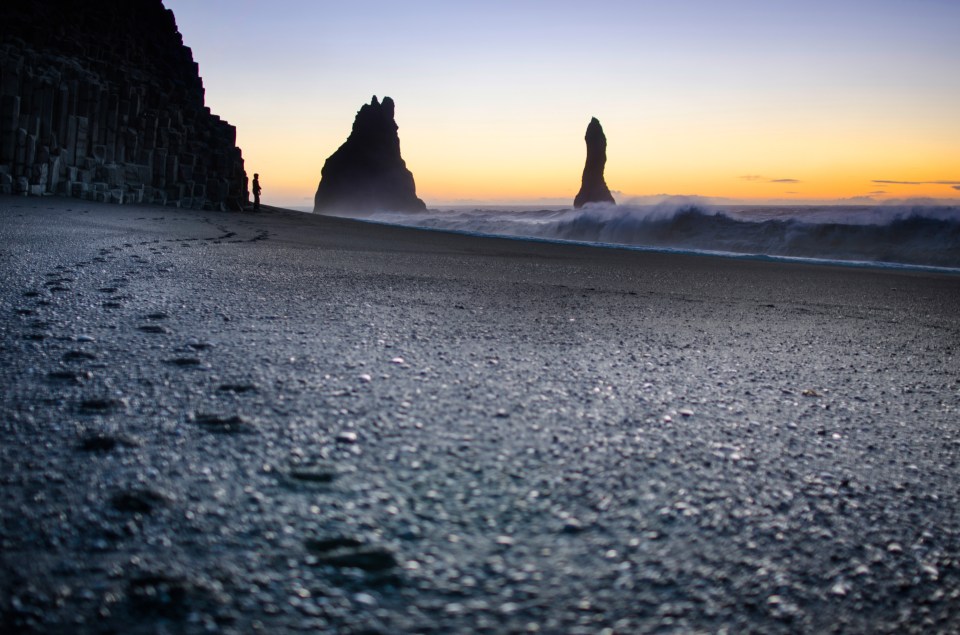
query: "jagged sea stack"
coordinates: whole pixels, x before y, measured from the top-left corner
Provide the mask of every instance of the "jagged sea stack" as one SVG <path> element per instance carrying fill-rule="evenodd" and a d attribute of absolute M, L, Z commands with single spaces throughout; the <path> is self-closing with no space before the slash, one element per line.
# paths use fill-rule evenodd
<path fill-rule="evenodd" d="M 581 189 L 575 197 L 574 208 L 580 208 L 589 203 L 596 203 L 600 202 L 615 204 L 614 199 L 604 180 L 604 171 L 606 160 L 606 138 L 600 123 L 596 118 L 592 118 L 586 130 L 585 138 L 587 150 L 586 162 L 583 172 Z"/>
<path fill-rule="evenodd" d="M 325 161 L 315 199 L 315 212 L 336 212 L 360 214 L 378 211 L 421 211 L 426 209 L 425 203 L 416 196 L 414 177 L 401 157 L 398 127 L 394 118 L 395 105 L 391 97 L 385 97 L 381 103 L 375 95 L 370 104 L 363 105 L 357 114 L 349 138 Z"/>

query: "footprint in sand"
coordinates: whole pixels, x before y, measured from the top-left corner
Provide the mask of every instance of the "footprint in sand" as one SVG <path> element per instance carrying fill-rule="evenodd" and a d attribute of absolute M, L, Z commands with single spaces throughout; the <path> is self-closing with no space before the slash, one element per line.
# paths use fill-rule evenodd
<path fill-rule="evenodd" d="M 73 384 L 80 384 L 84 381 L 92 378 L 93 374 L 88 371 L 78 371 L 59 370 L 50 372 L 46 375 L 51 381 L 59 383 L 61 382 Z"/>
<path fill-rule="evenodd" d="M 198 369 L 202 367 L 202 362 L 199 358 L 191 357 L 179 357 L 166 360 L 165 363 L 182 368 L 194 368 Z"/>
<path fill-rule="evenodd" d="M 74 282 L 74 278 L 64 277 L 58 277 L 60 278 L 55 278 L 45 283 L 48 291 L 52 293 L 63 292 L 67 292 L 71 290 L 68 284 Z"/>
<path fill-rule="evenodd" d="M 210 432 L 230 434 L 247 433 L 251 433 L 255 431 L 254 426 L 247 420 L 239 415 L 222 415 L 210 413 L 197 413 L 191 418 L 194 422 Z"/>
<path fill-rule="evenodd" d="M 170 334 L 171 330 L 163 326 L 154 324 L 140 325 L 137 329 L 143 332 L 153 334 Z"/>
<path fill-rule="evenodd" d="M 157 508 L 167 506 L 174 501 L 172 496 L 160 490 L 147 487 L 132 487 L 113 494 L 110 499 L 111 506 L 118 511 L 125 512 L 143 513 L 150 514 Z"/>
<path fill-rule="evenodd" d="M 216 389 L 220 392 L 228 392 L 236 394 L 241 394 L 251 392 L 256 392 L 257 390 L 256 386 L 251 384 L 222 384 Z"/>
<path fill-rule="evenodd" d="M 82 413 L 91 414 L 103 414 L 113 412 L 119 410 L 123 405 L 122 401 L 117 399 L 102 397 L 95 397 L 82 400 L 79 404 L 79 409 Z"/>
<path fill-rule="evenodd" d="M 65 362 L 72 362 L 93 361 L 97 359 L 96 354 L 87 351 L 79 350 L 71 350 L 63 354 L 62 359 Z"/>
<path fill-rule="evenodd" d="M 288 470 L 276 470 L 280 483 L 288 489 L 302 492 L 329 491 L 331 485 L 340 475 L 339 471 L 330 463 L 312 463 L 310 464 L 299 464 L 291 466 Z"/>
<path fill-rule="evenodd" d="M 382 572 L 395 568 L 399 565 L 394 554 L 384 547 L 367 545 L 358 540 L 347 537 L 337 537 L 321 539 L 305 539 L 304 544 L 306 550 L 312 554 L 312 563 L 339 568 L 352 568 L 364 570 L 369 573 Z"/>
<path fill-rule="evenodd" d="M 94 431 L 83 434 L 80 439 L 78 445 L 78 449 L 83 451 L 97 453 L 108 452 L 118 447 L 127 448 L 132 448 L 141 446 L 142 442 L 138 439 L 122 435 L 111 434 L 101 431 Z"/>

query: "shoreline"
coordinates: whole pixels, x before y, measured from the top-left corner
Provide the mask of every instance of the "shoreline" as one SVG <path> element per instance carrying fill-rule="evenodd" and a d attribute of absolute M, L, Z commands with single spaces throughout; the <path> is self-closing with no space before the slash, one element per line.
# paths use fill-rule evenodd
<path fill-rule="evenodd" d="M 643 246 L 618 243 L 596 242 L 570 239 L 488 233 L 448 228 L 427 227 L 347 216 L 320 214 L 304 210 L 266 205 L 261 205 L 261 212 L 254 212 L 250 207 L 240 212 L 228 210 L 224 211 L 181 209 L 185 212 L 234 214 L 260 217 L 266 215 L 290 215 L 303 218 L 308 217 L 356 223 L 361 226 L 377 226 L 388 230 L 397 229 L 494 241 L 507 241 L 532 244 L 566 246 L 591 249 L 621 251 L 660 256 L 710 258 L 758 263 L 822 267 L 833 267 L 924 274 L 960 275 L 960 268 L 893 262 L 833 259 L 733 252 L 676 247 Z M 182 210 L 176 207 L 148 204 L 115 205 L 108 203 L 97 203 L 50 195 L 46 195 L 39 200 L 57 201 L 63 205 L 76 201 L 96 205 L 106 205 L 124 208 L 155 208 L 159 210 Z M 33 199 L 11 195 L 0 197 L 0 206 L 5 199 L 12 201 Z M 862 206 L 846 206 L 852 209 Z M 757 205 L 762 208 L 770 206 Z"/>
<path fill-rule="evenodd" d="M 570 220 L 560 224 L 555 235 L 520 227 L 511 228 L 518 210 L 499 210 L 509 214 L 509 220 L 496 217 L 497 210 L 491 210 L 494 215 L 485 220 L 490 229 L 483 229 L 483 224 L 476 229 L 458 227 L 459 221 L 452 224 L 441 219 L 445 213 L 442 209 L 432 209 L 422 214 L 394 214 L 387 212 L 364 216 L 340 216 L 362 222 L 390 226 L 400 226 L 431 231 L 449 232 L 484 238 L 502 238 L 525 241 L 591 246 L 609 249 L 623 249 L 646 252 L 785 262 L 854 267 L 868 267 L 922 271 L 960 275 L 960 262 L 947 262 L 942 258 L 920 257 L 919 261 L 916 253 L 918 236 L 900 236 L 901 242 L 913 248 L 899 254 L 888 250 L 871 259 L 862 250 L 865 237 L 854 238 L 848 235 L 848 239 L 860 240 L 860 250 L 843 254 L 802 254 L 804 248 L 797 249 L 781 244 L 785 251 L 779 253 L 768 244 L 764 245 L 767 251 L 751 251 L 752 244 L 748 238 L 742 238 L 738 248 L 719 249 L 709 246 L 709 239 L 703 247 L 687 243 L 689 228 L 684 226 L 672 227 L 656 223 L 642 230 L 652 232 L 647 241 L 631 239 L 616 240 L 617 229 L 615 225 L 609 228 L 613 235 L 606 233 L 610 220 L 587 219 L 597 234 L 596 238 L 563 237 L 569 230 Z M 824 228 L 823 221 L 807 220 L 787 216 L 752 219 L 725 216 L 725 220 L 743 223 L 742 227 L 726 229 L 728 239 L 739 231 L 746 237 L 751 236 L 755 227 L 777 224 L 790 223 L 800 233 L 792 239 L 811 242 L 813 235 L 802 236 L 811 228 Z M 826 224 L 838 230 L 850 232 L 851 228 L 882 227 L 884 223 L 872 224 L 853 219 L 835 219 Z M 878 211 L 884 209 L 876 206 L 869 208 L 834 206 L 827 208 L 816 206 L 810 210 L 833 212 L 855 210 Z M 938 247 L 931 244 L 926 245 L 926 252 L 952 254 L 953 247 L 949 242 Z M 630 216 L 635 207 L 623 206 L 623 210 L 628 228 L 631 222 L 645 224 L 650 221 Z M 573 213 L 570 208 L 552 210 L 531 208 L 529 212 L 535 219 L 538 214 Z M 676 232 L 679 244 L 671 244 L 661 237 L 664 232 Z M 775 208 L 760 206 L 765 210 L 796 211 L 799 207 Z M 881 242 L 890 241 L 889 232 L 871 238 Z M 461 210 L 449 210 L 453 217 L 462 212 L 482 212 L 465 208 Z M 826 234 L 818 239 L 830 243 L 837 239 Z M 502 232 L 491 229 L 504 222 L 508 223 Z M 612 210 L 596 209 L 597 213 L 610 214 Z M 712 211 L 721 214 L 728 213 L 718 207 Z M 303 208 L 289 211 L 312 213 Z M 700 210 L 705 216 L 702 220 L 709 218 L 709 213 Z M 778 240 L 790 242 L 781 235 Z M 939 228 L 946 233 L 951 230 L 947 228 Z M 701 231 L 713 231 L 702 226 Z M 775 234 L 783 229 L 774 229 Z M 624 238 L 631 235 L 628 230 Z M 606 240 L 599 239 L 606 234 Z"/>
<path fill-rule="evenodd" d="M 595 242 L 556 238 L 546 238 L 530 236 L 515 236 L 474 231 L 396 224 L 384 221 L 366 220 L 362 218 L 340 217 L 348 220 L 389 227 L 403 227 L 430 232 L 437 232 L 492 239 L 514 240 L 524 242 L 579 246 L 603 249 L 615 249 L 647 253 L 683 256 L 695 256 L 759 262 L 769 262 L 872 269 L 960 275 L 960 267 L 947 267 L 894 262 L 826 259 L 808 257 L 755 254 L 686 248 L 644 246 L 615 243 Z M 294 213 L 311 213 L 286 209 Z"/>

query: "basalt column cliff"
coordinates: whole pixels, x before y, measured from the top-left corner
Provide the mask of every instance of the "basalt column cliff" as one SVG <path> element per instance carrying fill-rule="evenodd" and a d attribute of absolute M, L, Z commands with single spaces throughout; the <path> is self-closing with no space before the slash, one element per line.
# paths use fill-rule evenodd
<path fill-rule="evenodd" d="M 606 160 L 606 139 L 599 121 L 595 118 L 592 118 L 586 130 L 585 138 L 587 149 L 586 163 L 583 172 L 581 189 L 575 198 L 574 207 L 579 208 L 590 202 L 616 203 L 604 180 L 604 171 Z"/>
<path fill-rule="evenodd" d="M 242 154 L 236 146 L 236 130 L 204 107 L 204 88 L 190 49 L 184 46 L 172 12 L 164 8 L 161 0 L 26 0 L 7 3 L 0 14 L 0 193 L 65 195 L 96 201 L 161 203 L 192 208 L 240 208 L 248 198 Z"/>
<path fill-rule="evenodd" d="M 366 213 L 376 211 L 420 211 L 426 208 L 424 201 L 417 199 L 414 178 L 401 157 L 398 130 L 394 117 L 394 101 L 385 96 L 381 104 L 375 95 L 370 104 L 363 105 L 357 114 L 350 135 L 337 151 L 326 160 L 321 172 L 321 178 L 315 198 L 315 212 Z"/>

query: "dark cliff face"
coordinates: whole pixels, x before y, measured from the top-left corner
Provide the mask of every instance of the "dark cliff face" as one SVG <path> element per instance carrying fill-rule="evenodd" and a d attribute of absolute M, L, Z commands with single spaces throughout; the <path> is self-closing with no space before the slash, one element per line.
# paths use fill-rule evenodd
<path fill-rule="evenodd" d="M 321 172 L 321 178 L 315 198 L 315 212 L 328 212 L 364 213 L 383 210 L 400 211 L 418 211 L 426 209 L 424 202 L 417 198 L 413 174 L 407 169 L 401 156 L 398 128 L 394 118 L 395 105 L 391 97 L 384 97 L 382 103 L 374 96 L 370 104 L 363 105 L 356 116 L 351 133 L 345 143 L 326 160 Z"/>
<path fill-rule="evenodd" d="M 593 117 L 587 127 L 585 138 L 587 149 L 586 163 L 583 172 L 581 189 L 575 197 L 574 208 L 580 208 L 589 203 L 601 202 L 615 204 L 615 201 L 604 180 L 604 171 L 606 160 L 606 139 L 599 121 Z"/>
<path fill-rule="evenodd" d="M 0 28 L 0 193 L 57 194 L 102 201 L 163 203 L 186 207 L 239 207 L 247 200 L 246 177 L 235 129 L 204 107 L 204 88 L 190 49 L 184 46 L 172 12 L 164 8 L 161 0 L 45 0 L 41 2 L 18 2 L 4 8 Z"/>

